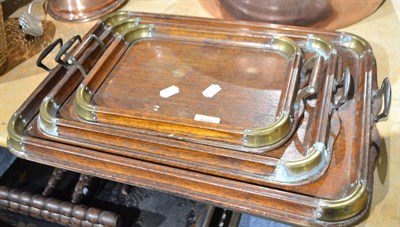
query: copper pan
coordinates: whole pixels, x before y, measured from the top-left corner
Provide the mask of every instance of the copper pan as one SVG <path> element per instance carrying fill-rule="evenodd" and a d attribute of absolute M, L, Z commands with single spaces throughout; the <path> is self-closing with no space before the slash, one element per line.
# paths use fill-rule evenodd
<path fill-rule="evenodd" d="M 232 20 L 241 20 L 258 21 L 281 24 L 304 26 L 329 29 L 338 29 L 350 25 L 359 21 L 373 13 L 385 0 L 294 0 L 200 0 L 203 6 L 212 14 L 216 17 Z"/>
<path fill-rule="evenodd" d="M 50 15 L 57 20 L 73 22 L 83 22 L 91 20 L 97 19 L 115 10 L 125 2 L 125 0 L 70 0 L 49 0 L 47 4 L 47 10 Z"/>

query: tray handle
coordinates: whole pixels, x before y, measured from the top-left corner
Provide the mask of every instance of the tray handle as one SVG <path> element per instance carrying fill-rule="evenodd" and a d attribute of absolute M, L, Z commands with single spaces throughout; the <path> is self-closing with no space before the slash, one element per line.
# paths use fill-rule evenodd
<path fill-rule="evenodd" d="M 351 85 L 351 76 L 350 69 L 347 67 L 346 67 L 343 72 L 342 77 L 340 82 L 336 82 L 335 90 L 335 92 L 337 88 L 342 87 L 343 89 L 343 93 L 340 98 L 337 102 L 333 103 L 333 108 L 337 109 L 345 103 L 348 99 L 349 94 Z"/>
<path fill-rule="evenodd" d="M 323 70 L 324 60 L 323 56 L 319 54 L 317 54 L 305 62 L 301 71 L 301 77 L 307 81 L 308 81 L 308 85 L 299 90 L 298 94 L 294 103 L 294 110 L 298 112 L 301 108 L 299 107 L 304 104 L 306 98 L 307 98 L 315 94 L 319 91 L 321 77 L 320 76 Z M 307 71 L 311 71 L 309 78 L 307 78 Z"/>
<path fill-rule="evenodd" d="M 96 35 L 95 34 L 91 34 L 82 44 L 78 50 L 77 49 L 77 53 L 80 52 L 81 49 L 85 48 L 86 45 L 92 40 L 96 41 L 101 47 L 103 51 L 104 52 L 107 48 L 103 41 Z M 86 71 L 82 65 L 75 57 L 76 56 L 70 56 L 67 61 L 68 64 L 71 65 L 75 65 L 80 71 L 85 78 L 87 76 L 87 72 Z"/>
<path fill-rule="evenodd" d="M 63 40 L 60 38 L 56 40 L 44 49 L 38 58 L 36 62 L 36 66 L 41 68 L 49 72 L 51 69 L 42 63 L 43 59 L 47 57 L 50 52 L 58 45 L 60 45 L 60 49 L 63 45 Z"/>
<path fill-rule="evenodd" d="M 388 115 L 390 111 L 391 101 L 391 86 L 390 82 L 388 78 L 385 78 L 382 83 L 381 87 L 378 91 L 373 97 L 375 99 L 380 98 L 383 96 L 384 97 L 383 101 L 384 103 L 384 107 L 382 112 L 376 116 L 374 117 L 374 121 L 377 122 L 383 121 L 386 120 Z"/>
<path fill-rule="evenodd" d="M 68 50 L 70 49 L 75 42 L 81 43 L 82 41 L 81 36 L 79 35 L 77 35 L 73 37 L 67 42 L 62 46 L 60 50 L 55 57 L 55 61 L 66 68 L 68 68 L 70 65 L 62 60 L 62 56 L 64 56 L 66 55 Z"/>

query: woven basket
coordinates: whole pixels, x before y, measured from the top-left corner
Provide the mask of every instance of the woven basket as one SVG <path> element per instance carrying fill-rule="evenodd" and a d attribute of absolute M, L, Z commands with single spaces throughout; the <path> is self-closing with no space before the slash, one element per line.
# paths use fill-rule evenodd
<path fill-rule="evenodd" d="M 7 50 L 6 37 L 4 25 L 3 14 L 1 4 L 0 7 L 0 75 L 6 70 L 7 66 Z"/>

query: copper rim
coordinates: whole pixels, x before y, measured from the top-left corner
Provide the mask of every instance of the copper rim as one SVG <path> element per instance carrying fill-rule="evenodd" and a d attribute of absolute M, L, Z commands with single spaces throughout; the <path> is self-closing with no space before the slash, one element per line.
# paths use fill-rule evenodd
<path fill-rule="evenodd" d="M 115 10 L 123 4 L 126 0 L 108 0 L 96 1 L 74 0 L 49 0 L 46 5 L 47 11 L 51 17 L 57 20 L 68 22 L 84 22 L 92 20 L 97 19 Z"/>

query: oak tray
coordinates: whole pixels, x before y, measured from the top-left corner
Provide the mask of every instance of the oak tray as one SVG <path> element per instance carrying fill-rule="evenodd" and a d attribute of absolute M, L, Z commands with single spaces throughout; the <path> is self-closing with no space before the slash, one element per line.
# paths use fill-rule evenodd
<path fill-rule="evenodd" d="M 232 209 L 303 225 L 351 224 L 360 220 L 367 212 L 372 190 L 372 168 L 379 145 L 379 137 L 374 124 L 388 114 L 390 103 L 390 83 L 386 80 L 378 91 L 376 79 L 376 64 L 369 44 L 361 38 L 351 34 L 246 22 L 231 22 L 197 18 L 119 12 L 100 21 L 82 40 L 80 46 L 64 58 L 63 65 L 51 70 L 48 77 L 16 113 L 9 123 L 9 148 L 15 155 L 33 161 L 129 184 L 152 188 L 227 207 Z M 201 93 L 211 83 L 223 88 L 210 98 Z M 179 93 L 165 98 L 159 92 L 172 85 L 179 87 Z M 380 114 L 382 95 L 385 103 Z M 200 114 L 204 117 L 196 120 L 196 114 Z"/>
<path fill-rule="evenodd" d="M 123 68 L 118 65 L 124 61 L 115 56 L 127 55 L 126 59 L 131 59 L 127 52 L 130 44 L 125 37 L 132 37 L 132 34 L 145 31 L 151 26 L 153 28 L 158 27 L 171 30 L 178 29 L 163 22 L 161 27 L 160 21 L 151 20 L 159 24 L 145 24 L 135 27 L 138 19 L 130 18 L 115 27 L 125 27 L 127 31 L 119 39 L 115 39 L 116 44 L 111 45 L 95 67 L 88 74 L 85 79 L 79 86 L 76 93 L 67 101 L 67 90 L 78 85 L 81 74 L 78 70 L 66 76 L 68 82 L 61 83 L 54 88 L 42 103 L 41 112 L 38 119 L 39 133 L 43 132 L 41 136 L 57 141 L 71 143 L 71 141 L 76 143 L 83 142 L 82 146 L 93 148 L 93 144 L 103 144 L 107 147 L 94 148 L 109 152 L 127 155 L 133 158 L 138 158 L 176 166 L 203 172 L 239 179 L 262 184 L 303 184 L 316 179 L 324 173 L 329 163 L 331 155 L 330 149 L 325 149 L 330 121 L 328 107 L 325 103 L 330 103 L 333 95 L 332 91 L 334 79 L 334 72 L 338 71 L 342 72 L 341 64 L 336 67 L 337 51 L 329 41 L 310 35 L 298 40 L 304 41 L 308 47 L 304 50 L 306 54 L 312 56 L 304 65 L 303 69 L 315 65 L 315 69 L 310 70 L 311 75 L 307 75 L 307 70 L 293 70 L 290 64 L 287 70 L 289 74 L 291 86 L 287 84 L 283 87 L 287 92 L 277 90 L 267 89 L 253 91 L 253 87 L 244 86 L 237 88 L 236 82 L 231 89 L 249 90 L 255 94 L 253 99 L 261 98 L 253 106 L 264 103 L 265 97 L 269 97 L 267 105 L 279 105 L 279 101 L 273 101 L 273 95 L 281 93 L 285 101 L 289 103 L 284 106 L 287 110 L 280 111 L 278 116 L 287 115 L 283 118 L 279 116 L 276 124 L 272 127 L 277 129 L 284 128 L 288 129 L 286 137 L 271 145 L 257 149 L 248 148 L 242 145 L 233 147 L 238 151 L 243 151 L 249 153 L 260 153 L 264 156 L 233 152 L 234 150 L 227 149 L 226 143 L 222 149 L 215 147 L 221 144 L 211 143 L 216 146 L 206 146 L 192 142 L 207 144 L 208 140 L 190 140 L 190 138 L 179 138 L 170 134 L 162 138 L 163 134 L 155 134 L 147 131 L 143 132 L 152 136 L 145 136 L 142 131 L 138 131 L 138 127 L 125 127 L 128 133 L 116 128 L 114 122 L 97 124 L 82 124 L 79 119 L 90 123 L 104 121 L 105 117 L 98 118 L 104 112 L 109 113 L 111 121 L 121 116 L 122 109 L 116 110 L 116 114 L 102 106 L 89 94 L 96 94 L 91 90 L 97 90 L 96 95 L 106 97 L 110 95 L 104 95 L 98 87 L 108 86 L 102 90 L 108 90 L 110 84 L 116 84 L 117 78 L 131 75 L 118 74 L 107 79 L 110 83 L 103 82 L 107 76 L 110 70 Z M 308 96 L 314 95 L 318 92 L 316 106 L 323 106 L 325 114 L 319 114 L 316 120 L 303 124 L 298 128 L 297 126 L 305 113 L 303 100 Z M 271 42 L 275 43 L 274 49 L 287 49 L 285 53 L 290 57 L 289 50 L 297 50 L 296 55 L 303 56 L 298 45 L 289 39 L 281 37 L 277 38 L 271 34 Z M 305 134 L 305 130 L 309 131 L 313 128 L 321 128 L 312 132 L 308 141 L 304 141 L 296 147 L 280 147 L 296 132 L 297 136 Z M 307 154 L 314 159 L 308 166 L 298 167 L 301 154 Z M 145 74 L 143 81 L 131 85 L 140 87 L 147 83 L 153 85 L 155 81 L 160 82 L 156 77 L 151 84 L 146 78 L 152 77 Z M 298 96 L 294 96 L 284 96 L 288 92 L 297 93 L 288 88 L 301 86 L 302 90 Z M 252 46 L 263 45 L 261 53 L 271 58 L 261 60 L 274 60 L 269 56 L 276 53 L 267 52 L 264 43 L 256 43 Z M 239 36 L 231 34 L 238 44 L 239 38 L 245 39 L 247 43 L 240 44 L 249 46 L 250 36 Z M 127 121 L 118 121 L 115 123 L 129 124 L 137 122 L 134 115 L 129 115 Z M 182 36 L 182 27 L 186 24 L 174 24 L 179 30 L 179 37 L 188 39 L 188 35 Z M 312 76 L 308 85 L 298 85 L 301 80 L 305 81 L 307 76 Z M 154 42 L 157 36 L 152 30 L 152 38 L 141 41 Z M 201 33 L 209 36 L 214 35 L 214 43 L 218 35 L 213 28 L 213 33 Z M 126 107 L 134 106 L 136 99 L 129 99 Z M 199 30 L 191 25 L 189 29 L 183 30 L 187 33 Z M 113 126 L 107 134 L 98 132 L 105 130 L 106 126 Z M 179 101 L 171 106 L 190 106 Z M 171 77 L 163 75 L 165 83 L 170 83 Z M 261 37 L 254 40 L 265 42 L 267 38 Z M 243 49 L 240 57 L 243 61 L 246 57 Z M 81 133 L 85 131 L 89 131 L 90 136 L 86 137 Z M 138 126 L 150 126 L 153 122 L 149 122 Z M 119 144 L 114 142 L 116 138 L 124 142 Z M 144 66 L 145 71 L 156 67 Z M 225 83 L 224 87 L 230 89 L 231 84 Z M 271 137 L 266 132 L 266 136 L 258 136 L 258 138 Z M 142 96 L 140 100 L 153 100 Z M 221 102 L 229 107 L 231 102 Z M 233 167 L 230 162 L 241 164 Z M 254 53 L 246 56 L 253 59 Z M 176 134 L 180 133 L 175 123 Z M 131 79 L 143 78 L 135 75 Z M 167 125 L 163 129 L 171 129 L 171 126 Z M 141 18 L 141 23 L 147 23 L 147 21 Z M 158 96 L 158 89 L 152 94 Z M 158 112 L 158 109 L 151 109 L 151 112 Z M 335 114 L 334 121 L 338 122 L 338 118 Z M 229 94 L 224 96 L 230 101 Z M 326 79 L 325 85 L 319 85 Z M 113 97 L 114 103 L 119 97 Z M 32 134 L 36 134 L 34 125 Z M 243 77 L 250 77 L 245 72 Z M 116 147 L 109 151 L 109 146 Z M 228 33 L 225 32 L 224 39 L 226 39 Z M 125 68 L 129 68 L 130 64 L 126 64 Z M 112 102 L 102 102 L 106 105 Z M 211 107 L 219 108 L 217 104 Z M 279 148 L 269 152 L 264 151 Z M 60 103 L 67 102 L 61 107 Z M 336 136 L 332 136 L 331 143 Z M 244 70 L 235 70 L 239 73 Z M 134 42 L 135 46 L 141 44 Z M 197 53 L 194 58 L 199 58 Z M 326 80 L 327 75 L 332 75 Z M 241 107 L 239 102 L 236 107 Z M 263 113 L 269 113 L 265 109 Z M 202 44 L 197 42 L 196 46 Z M 291 64 L 293 59 L 289 58 Z M 147 65 L 145 64 L 133 64 L 137 65 Z M 272 120 L 276 118 L 273 114 Z M 104 21 L 110 20 L 107 17 Z M 222 48 L 217 46 L 212 48 Z M 315 62 L 310 64 L 310 60 Z M 191 82 L 186 87 L 190 87 Z M 299 146 L 304 146 L 303 150 Z M 222 163 L 221 158 L 225 159 Z M 164 43 L 170 41 L 167 39 Z M 164 59 L 166 55 L 162 54 Z M 346 78 L 349 79 L 349 73 Z M 105 92 L 110 94 L 114 92 Z M 211 134 L 209 138 L 213 138 Z"/>

